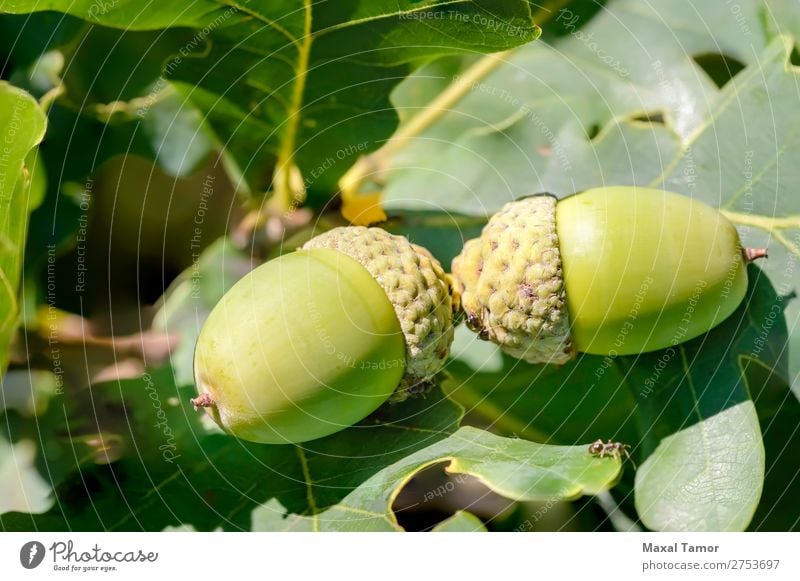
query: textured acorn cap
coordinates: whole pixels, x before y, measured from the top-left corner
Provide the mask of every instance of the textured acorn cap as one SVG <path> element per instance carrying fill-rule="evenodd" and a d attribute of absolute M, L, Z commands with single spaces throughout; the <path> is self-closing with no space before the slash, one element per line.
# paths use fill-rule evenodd
<path fill-rule="evenodd" d="M 465 314 L 468 326 L 483 339 L 497 343 L 506 353 L 532 363 L 565 363 L 576 356 L 570 336 L 565 290 L 556 224 L 556 199 L 549 195 L 537 195 L 508 203 L 490 219 L 479 238 L 468 241 L 452 265 L 452 281 L 455 301 Z"/>
<path fill-rule="evenodd" d="M 449 285 L 441 265 L 426 249 L 410 243 L 405 237 L 393 235 L 378 227 L 349 226 L 335 228 L 310 240 L 302 248 L 325 248 L 340 251 L 362 264 L 384 289 L 397 314 L 406 343 L 406 370 L 400 385 L 392 397 L 392 401 L 402 401 L 413 393 L 427 391 L 433 377 L 443 366 L 453 339 L 453 311 Z"/>

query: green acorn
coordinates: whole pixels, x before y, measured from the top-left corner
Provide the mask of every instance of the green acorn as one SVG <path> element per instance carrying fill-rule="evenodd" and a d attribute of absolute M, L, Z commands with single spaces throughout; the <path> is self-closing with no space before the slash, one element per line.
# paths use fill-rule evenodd
<path fill-rule="evenodd" d="M 452 265 L 455 300 L 466 315 L 467 324 L 483 338 L 497 343 L 506 353 L 533 363 L 565 363 L 581 352 L 604 355 L 633 354 L 661 349 L 699 336 L 726 319 L 743 300 L 747 287 L 746 262 L 766 254 L 760 250 L 743 250 L 735 227 L 712 207 L 684 196 L 659 190 L 631 187 L 602 187 L 559 200 L 547 194 L 528 197 L 507 204 L 488 221 L 480 237 L 467 243 Z"/>
<path fill-rule="evenodd" d="M 223 430 L 243 439 L 266 443 L 296 443 L 323 437 L 359 422 L 387 400 L 400 401 L 415 393 L 425 391 L 444 363 L 453 338 L 452 307 L 448 284 L 440 264 L 424 249 L 378 228 L 342 227 L 316 237 L 299 250 L 263 264 L 235 284 L 216 305 L 201 330 L 195 352 L 195 377 L 198 393 L 194 405 L 205 409 Z"/>

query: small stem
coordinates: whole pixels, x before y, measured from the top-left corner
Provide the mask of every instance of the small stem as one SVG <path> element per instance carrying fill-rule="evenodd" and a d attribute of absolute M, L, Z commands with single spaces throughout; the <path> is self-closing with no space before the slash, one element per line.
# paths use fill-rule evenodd
<path fill-rule="evenodd" d="M 501 64 L 506 62 L 511 50 L 487 55 L 477 61 L 418 113 L 398 129 L 381 148 L 369 155 L 363 156 L 350 168 L 340 180 L 339 184 L 343 195 L 356 195 L 362 182 L 369 176 L 384 170 L 394 155 L 408 145 L 409 141 L 423 132 L 453 108 L 469 91 L 474 85 L 493 71 Z"/>
<path fill-rule="evenodd" d="M 615 529 L 621 532 L 641 532 L 641 527 L 632 519 L 624 513 L 609 491 L 604 491 L 599 493 L 595 496 L 595 500 L 606 513 Z"/>
<path fill-rule="evenodd" d="M 475 84 L 495 70 L 498 66 L 506 62 L 512 51 L 504 51 L 487 55 L 479 60 L 468 69 L 451 84 L 417 115 L 399 129 L 379 151 L 381 159 L 390 157 L 405 146 L 405 142 L 421 133 L 439 119 L 464 97 Z"/>
<path fill-rule="evenodd" d="M 745 261 L 749 263 L 761 258 L 768 258 L 768 253 L 766 248 L 743 248 L 742 251 Z"/>
<path fill-rule="evenodd" d="M 739 213 L 723 210 L 720 212 L 732 222 L 746 226 L 753 226 L 764 230 L 787 229 L 800 227 L 800 215 L 791 215 L 780 217 L 765 216 L 756 214 Z"/>
<path fill-rule="evenodd" d="M 205 408 L 213 406 L 214 402 L 211 397 L 208 393 L 202 393 L 197 397 L 190 400 L 190 402 L 193 406 L 196 412 L 201 408 Z"/>
<path fill-rule="evenodd" d="M 294 156 L 298 134 L 308 70 L 311 48 L 313 40 L 312 31 L 312 9 L 311 0 L 303 0 L 304 22 L 303 36 L 298 46 L 298 60 L 296 68 L 290 108 L 287 112 L 287 125 L 282 140 L 276 163 L 273 185 L 272 198 L 268 203 L 278 215 L 291 212 L 301 200 L 295 199 L 302 196 L 301 192 L 294 191 L 292 176 L 295 171 Z"/>

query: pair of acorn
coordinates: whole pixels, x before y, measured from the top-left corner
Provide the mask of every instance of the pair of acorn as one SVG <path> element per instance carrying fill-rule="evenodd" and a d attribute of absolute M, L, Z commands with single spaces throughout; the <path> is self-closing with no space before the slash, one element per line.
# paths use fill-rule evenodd
<path fill-rule="evenodd" d="M 746 263 L 760 253 L 743 249 L 735 227 L 714 208 L 680 195 L 659 190 L 628 187 L 603 187 L 558 200 L 546 193 L 510 202 L 489 220 L 480 237 L 467 242 L 448 276 L 436 259 L 425 249 L 379 228 L 340 227 L 319 235 L 297 250 L 261 265 L 235 284 L 216 305 L 201 330 L 195 350 L 195 379 L 199 395 L 191 403 L 206 410 L 223 430 L 242 439 L 271 444 L 296 443 L 327 436 L 361 421 L 386 401 L 400 401 L 427 388 L 444 366 L 453 337 L 454 319 L 462 312 L 470 328 L 511 355 L 532 363 L 564 364 L 580 352 L 605 355 L 632 354 L 661 349 L 702 334 L 728 317 L 744 298 L 747 286 Z"/>

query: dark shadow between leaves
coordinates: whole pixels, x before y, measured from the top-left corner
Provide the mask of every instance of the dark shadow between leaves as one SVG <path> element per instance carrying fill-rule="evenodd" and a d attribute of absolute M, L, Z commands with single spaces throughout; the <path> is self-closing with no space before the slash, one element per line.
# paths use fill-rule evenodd
<path fill-rule="evenodd" d="M 513 509 L 515 501 L 503 497 L 493 492 L 477 478 L 463 474 L 448 474 L 445 469 L 450 462 L 444 461 L 429 466 L 414 475 L 412 479 L 404 485 L 397 495 L 391 507 L 400 525 L 407 531 L 428 531 L 460 510 L 466 510 L 479 517 L 498 518 Z"/>
<path fill-rule="evenodd" d="M 663 111 L 655 111 L 653 112 L 644 112 L 633 117 L 631 117 L 631 121 L 644 124 L 665 125 L 666 123 L 665 119 L 665 115 Z"/>
<path fill-rule="evenodd" d="M 745 64 L 731 56 L 720 53 L 702 53 L 692 57 L 695 62 L 719 88 L 723 87 L 737 74 L 745 68 Z"/>
<path fill-rule="evenodd" d="M 793 49 L 790 55 L 790 61 L 791 65 L 796 67 L 800 67 L 800 49 L 797 42 L 794 43 Z"/>
<path fill-rule="evenodd" d="M 379 225 L 392 233 L 404 235 L 413 243 L 428 249 L 441 263 L 447 272 L 453 258 L 459 254 L 466 241 L 479 236 L 481 231 L 487 220 L 485 217 L 468 215 L 456 213 L 430 210 L 422 211 L 399 209 L 389 211 L 389 221 Z"/>

